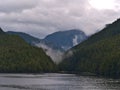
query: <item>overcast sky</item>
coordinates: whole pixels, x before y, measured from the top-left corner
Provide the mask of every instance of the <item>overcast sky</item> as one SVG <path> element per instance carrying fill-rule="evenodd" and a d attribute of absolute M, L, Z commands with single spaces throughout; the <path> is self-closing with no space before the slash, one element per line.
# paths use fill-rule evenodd
<path fill-rule="evenodd" d="M 115 20 L 120 17 L 120 0 L 0 0 L 0 26 L 6 31 L 16 31 L 25 32 L 41 38 L 47 35 L 48 34 L 58 31 L 60 31 L 72 29 L 79 29 L 83 31 L 88 35 L 92 34 L 104 27 L 106 23 L 107 24 L 112 22 Z"/>

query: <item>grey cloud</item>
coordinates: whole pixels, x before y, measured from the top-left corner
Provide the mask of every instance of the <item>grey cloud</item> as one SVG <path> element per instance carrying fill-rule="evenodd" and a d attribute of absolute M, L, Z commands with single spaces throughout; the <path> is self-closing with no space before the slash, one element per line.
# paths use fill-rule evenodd
<path fill-rule="evenodd" d="M 88 1 L 90 0 L 48 0 L 19 0 L 21 1 L 13 0 L 0 0 L 0 23 L 1 27 L 5 28 L 6 31 L 11 30 L 26 32 L 38 37 L 43 37 L 47 35 L 48 34 L 55 32 L 55 31 L 72 29 L 74 28 L 83 30 L 85 33 L 89 35 L 94 33 L 102 28 L 107 24 L 113 21 L 118 18 L 119 18 L 120 14 L 120 12 L 119 8 L 114 9 L 110 10 L 98 10 L 94 8 L 92 8 Z M 116 0 L 117 4 L 118 2 L 117 7 L 119 7 L 120 2 Z"/>
<path fill-rule="evenodd" d="M 38 1 L 39 0 L 18 0 L 20 1 L 16 0 L 0 0 L 0 12 L 15 12 L 22 11 L 24 9 L 32 8 L 36 6 Z"/>

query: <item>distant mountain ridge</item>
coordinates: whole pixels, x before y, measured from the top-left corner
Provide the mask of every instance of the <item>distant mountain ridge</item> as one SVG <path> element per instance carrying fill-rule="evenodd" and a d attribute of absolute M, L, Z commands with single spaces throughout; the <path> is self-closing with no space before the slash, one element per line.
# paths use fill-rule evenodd
<path fill-rule="evenodd" d="M 27 42 L 32 45 L 37 45 L 41 44 L 40 45 L 42 44 L 47 46 L 55 50 L 65 51 L 74 46 L 80 43 L 86 39 L 87 39 L 87 37 L 84 32 L 81 31 L 76 29 L 72 29 L 74 30 L 60 31 L 56 32 L 51 34 L 47 36 L 43 39 L 36 38 L 28 34 L 21 32 L 8 31 L 7 33 L 9 34 L 18 35 L 22 38 Z"/>
<path fill-rule="evenodd" d="M 74 30 L 61 31 L 53 33 L 47 36 L 43 39 L 43 41 L 52 43 L 54 46 L 57 46 L 66 51 L 67 50 L 76 45 L 80 43 L 86 39 L 87 39 L 87 37 L 84 32 L 76 29 L 72 29 Z"/>
<path fill-rule="evenodd" d="M 36 44 L 34 43 L 39 43 L 41 40 L 37 38 L 23 32 L 17 32 L 13 31 L 9 31 L 6 33 L 13 35 L 17 35 L 24 39 L 26 42 L 32 45 Z"/>
<path fill-rule="evenodd" d="M 47 55 L 51 57 L 53 61 L 57 63 L 61 61 L 62 60 L 62 56 L 64 52 L 70 48 L 71 48 L 76 45 L 87 39 L 87 37 L 84 32 L 83 32 L 79 30 L 73 29 L 74 30 L 61 31 L 50 34 L 43 39 L 34 38 L 34 37 L 28 34 L 20 32 L 15 32 L 11 31 L 7 32 L 9 34 L 18 35 L 22 38 L 28 43 L 34 46 L 40 47 L 45 51 Z"/>

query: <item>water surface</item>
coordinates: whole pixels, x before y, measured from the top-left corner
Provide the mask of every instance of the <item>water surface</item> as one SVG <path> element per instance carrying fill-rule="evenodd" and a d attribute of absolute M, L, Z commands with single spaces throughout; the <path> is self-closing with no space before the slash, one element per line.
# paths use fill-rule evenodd
<path fill-rule="evenodd" d="M 57 74 L 49 73 L 51 74 L 45 73 L 47 74 L 35 74 L 37 75 L 31 74 L 0 74 L 0 90 L 120 90 L 120 79 L 111 79 L 103 78 L 92 76 L 80 76 L 72 74 Z"/>

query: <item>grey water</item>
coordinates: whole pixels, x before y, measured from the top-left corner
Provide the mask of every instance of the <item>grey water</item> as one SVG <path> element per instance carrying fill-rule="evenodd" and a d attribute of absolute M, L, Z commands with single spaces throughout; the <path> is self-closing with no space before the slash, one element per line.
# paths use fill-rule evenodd
<path fill-rule="evenodd" d="M 47 73 L 45 74 L 0 74 L 0 90 L 120 90 L 120 79 L 111 79 L 93 76 L 80 76 L 73 74 L 67 74 L 51 73 Z"/>

